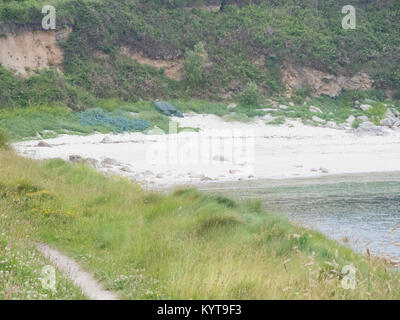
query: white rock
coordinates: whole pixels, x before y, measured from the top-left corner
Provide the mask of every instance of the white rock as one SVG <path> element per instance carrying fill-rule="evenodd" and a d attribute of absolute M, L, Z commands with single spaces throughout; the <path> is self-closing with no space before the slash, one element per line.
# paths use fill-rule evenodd
<path fill-rule="evenodd" d="M 364 122 L 370 121 L 368 120 L 370 119 L 366 116 L 359 116 L 356 118 Z"/>
<path fill-rule="evenodd" d="M 285 110 L 289 109 L 289 106 L 284 105 L 280 104 L 279 107 L 281 109 Z"/>
<path fill-rule="evenodd" d="M 272 116 L 268 114 L 268 115 L 263 116 L 262 119 L 267 122 L 270 122 L 275 120 L 277 118 L 273 116 Z"/>
<path fill-rule="evenodd" d="M 322 119 L 316 116 L 314 116 L 313 115 L 312 120 L 319 123 L 325 123 L 325 120 Z"/>
<path fill-rule="evenodd" d="M 109 158 L 105 158 L 101 163 L 101 165 L 106 167 L 111 166 L 116 166 L 120 165 L 120 163 L 114 159 Z"/>
<path fill-rule="evenodd" d="M 331 121 L 330 121 L 326 123 L 325 127 L 332 129 L 340 129 L 335 122 Z"/>
<path fill-rule="evenodd" d="M 351 115 L 347 118 L 346 123 L 352 124 L 354 122 L 355 118 L 353 115 Z"/>
<path fill-rule="evenodd" d="M 372 108 L 372 106 L 368 104 L 361 104 L 360 107 L 361 110 L 366 111 Z"/>
<path fill-rule="evenodd" d="M 358 133 L 365 134 L 382 135 L 385 133 L 382 127 L 377 126 L 371 122 L 369 121 L 367 121 L 360 124 L 359 128 L 357 128 L 356 132 Z"/>
<path fill-rule="evenodd" d="M 395 118 L 396 117 L 393 113 L 391 109 L 387 109 L 386 116 L 388 118 Z"/>
<path fill-rule="evenodd" d="M 314 106 L 310 106 L 309 110 L 312 112 L 317 113 L 323 113 L 319 108 Z"/>
<path fill-rule="evenodd" d="M 111 139 L 107 134 L 101 141 L 100 143 L 112 143 L 112 140 Z"/>
<path fill-rule="evenodd" d="M 383 126 L 390 127 L 390 128 L 394 126 L 396 125 L 394 124 L 398 124 L 396 123 L 400 121 L 394 117 L 386 117 L 385 119 L 381 120 L 380 124 Z M 397 128 L 397 125 L 396 126 Z"/>
<path fill-rule="evenodd" d="M 227 107 L 228 109 L 232 109 L 237 107 L 237 104 L 235 103 L 230 103 Z"/>

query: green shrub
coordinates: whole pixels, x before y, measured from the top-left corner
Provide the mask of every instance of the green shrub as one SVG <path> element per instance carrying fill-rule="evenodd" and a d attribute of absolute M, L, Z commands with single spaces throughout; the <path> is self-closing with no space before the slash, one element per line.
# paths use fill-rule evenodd
<path fill-rule="evenodd" d="M 386 106 L 382 103 L 378 103 L 375 105 L 367 111 L 368 114 L 373 123 L 377 125 L 380 125 L 380 121 L 384 118 L 387 112 L 387 110 Z"/>
<path fill-rule="evenodd" d="M 205 62 L 207 59 L 207 55 L 203 43 L 199 42 L 200 43 L 196 44 L 193 50 L 187 50 L 186 52 L 184 64 L 184 70 L 186 79 L 191 87 L 195 87 L 199 85 L 203 78 L 203 70 Z"/>
<path fill-rule="evenodd" d="M 356 129 L 359 128 L 359 127 L 362 122 L 362 120 L 361 120 L 357 118 L 357 119 L 354 120 L 352 124 L 352 128 Z"/>
<path fill-rule="evenodd" d="M 255 82 L 249 82 L 245 90 L 240 94 L 239 99 L 240 104 L 244 106 L 255 106 L 259 105 L 261 100 L 261 96 L 257 85 Z"/>

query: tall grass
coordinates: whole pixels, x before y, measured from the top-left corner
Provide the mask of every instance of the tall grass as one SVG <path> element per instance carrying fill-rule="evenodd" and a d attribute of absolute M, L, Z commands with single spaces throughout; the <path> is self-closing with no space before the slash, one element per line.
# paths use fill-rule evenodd
<path fill-rule="evenodd" d="M 84 166 L 72 166 L 60 160 L 37 162 L 18 157 L 9 151 L 0 151 L 0 184 L 2 198 L 0 207 L 9 209 L 8 222 L 16 227 L 17 221 L 9 217 L 17 217 L 19 226 L 30 225 L 32 229 L 31 238 L 37 241 L 44 241 L 61 249 L 76 259 L 86 268 L 94 273 L 107 289 L 115 291 L 123 298 L 134 299 L 311 299 L 358 299 L 381 298 L 400 299 L 399 275 L 380 261 L 363 257 L 316 232 L 292 225 L 284 218 L 264 212 L 258 203 L 238 203 L 226 198 L 204 194 L 192 189 L 180 189 L 170 194 L 153 193 L 142 190 L 133 182 L 120 178 L 109 179 Z M 357 269 L 357 287 L 354 291 L 341 288 L 342 266 L 353 264 Z"/>

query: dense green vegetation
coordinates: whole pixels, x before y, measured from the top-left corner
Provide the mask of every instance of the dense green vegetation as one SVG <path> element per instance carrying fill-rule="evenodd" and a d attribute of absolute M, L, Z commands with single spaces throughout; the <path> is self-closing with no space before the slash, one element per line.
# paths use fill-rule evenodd
<path fill-rule="evenodd" d="M 399 274 L 377 259 L 359 255 L 318 233 L 291 224 L 283 218 L 263 212 L 260 202 L 239 203 L 220 196 L 202 194 L 195 190 L 180 189 L 170 193 L 162 194 L 145 191 L 133 182 L 118 178 L 109 179 L 82 165 L 71 165 L 60 160 L 37 162 L 17 157 L 7 146 L 7 142 L 34 137 L 47 138 L 63 133 L 87 134 L 98 132 L 146 131 L 156 127 L 169 132 L 169 118 L 158 112 L 150 100 L 167 99 L 182 111 L 215 114 L 229 121 L 251 121 L 255 117 L 272 117 L 268 124 L 282 124 L 287 119 L 299 119 L 308 124 L 317 124 L 314 119 L 341 124 L 351 115 L 367 117 L 377 124 L 390 109 L 400 111 L 400 103 L 386 99 L 386 89 L 394 92 L 393 98 L 400 98 L 400 25 L 400 3 L 395 0 L 353 0 L 351 4 L 357 8 L 357 30 L 341 29 L 341 6 L 349 4 L 347 0 L 228 0 L 222 10 L 208 8 L 221 3 L 215 0 L 56 0 L 51 2 L 57 9 L 57 30 L 72 27 L 72 32 L 67 39 L 59 42 L 64 52 L 63 73 L 49 68 L 22 79 L 0 66 L 0 268 L 0 299 L 59 298 L 64 299 L 83 298 L 80 292 L 60 275 L 56 294 L 44 290 L 38 281 L 40 267 L 48 263 L 34 249 L 34 242 L 43 241 L 63 250 L 95 275 L 108 290 L 115 291 L 121 298 L 140 299 L 295 299 L 400 299 Z M 338 98 L 312 97 L 310 88 L 298 89 L 290 99 L 284 95 L 280 69 L 286 65 L 307 66 L 334 74 L 349 75 L 359 71 L 367 72 L 375 81 L 376 89 L 363 91 L 357 90 L 344 91 Z M 5 37 L 9 26 L 16 30 L 40 30 L 44 0 L 0 0 L 0 38 Z M 121 47 L 135 48 L 151 59 L 183 61 L 182 81 L 167 78 L 165 69 L 139 63 L 122 52 Z M 341 285 L 342 267 L 351 264 L 357 267 L 357 290 L 344 290 Z M 355 107 L 355 102 L 372 104 L 367 112 Z M 353 128 L 360 126 L 361 120 L 355 117 Z M 226 105 L 233 101 L 239 105 L 231 109 Z M 286 110 L 278 104 L 290 105 Z"/>
<path fill-rule="evenodd" d="M 399 15 L 400 5 L 398 1 L 351 1 L 357 9 L 357 30 L 345 30 L 341 29 L 341 7 L 349 2 L 332 0 L 318 1 L 229 1 L 223 12 L 205 10 L 203 1 L 138 1 L 122 0 L 117 2 L 108 0 L 77 0 L 61 1 L 54 1 L 58 16 L 58 29 L 71 25 L 73 31 L 69 38 L 61 44 L 65 52 L 64 76 L 48 71 L 25 80 L 14 78 L 11 73 L 0 68 L 0 106 L 24 106 L 34 104 L 51 104 L 56 101 L 75 109 L 94 106 L 97 98 L 119 98 L 129 101 L 158 98 L 197 97 L 219 99 L 229 94 L 237 95 L 243 91 L 249 82 L 255 83 L 264 96 L 281 94 L 283 89 L 280 77 L 280 67 L 284 64 L 298 64 L 333 73 L 348 74 L 364 70 L 373 77 L 378 89 L 398 89 L 400 84 L 400 70 L 392 67 L 400 63 L 400 23 Z M 40 9 L 44 1 L 27 1 L 1 0 L 0 5 L 0 20 L 4 24 L 27 24 L 39 29 L 42 16 Z M 141 50 L 149 58 L 170 59 L 185 57 L 186 77 L 180 82 L 167 78 L 161 70 L 137 63 L 119 52 L 122 45 Z M 193 50 L 201 42 L 210 63 L 202 66 Z M 219 1 L 207 1 L 206 4 L 217 5 Z"/>
<path fill-rule="evenodd" d="M 222 196 L 204 195 L 195 190 L 179 189 L 169 194 L 161 194 L 144 191 L 132 182 L 121 178 L 109 179 L 82 165 L 73 166 L 61 160 L 54 160 L 43 163 L 20 158 L 9 151 L 0 151 L 0 163 L 8 163 L 0 168 L 0 211 L 3 220 L 0 229 L 17 230 L 19 237 L 28 235 L 32 241 L 43 241 L 61 249 L 77 260 L 110 290 L 116 292 L 121 298 L 136 299 L 268 299 L 272 298 L 293 299 L 400 299 L 399 274 L 378 260 L 359 255 L 313 231 L 291 225 L 285 218 L 265 213 L 260 202 L 238 203 Z M 356 290 L 344 290 L 341 284 L 343 277 L 342 268 L 352 263 L 356 269 L 357 286 Z M 17 276 L 20 269 L 13 269 L 13 275 Z M 0 264 L 0 268 L 7 268 L 8 264 Z"/>
<path fill-rule="evenodd" d="M 0 196 L 0 215 L 1 219 L 0 230 L 0 300 L 17 300 L 21 299 L 36 300 L 71 299 L 69 300 L 82 299 L 86 299 L 82 292 L 77 288 L 62 274 L 56 269 L 56 275 L 55 291 L 43 285 L 42 280 L 44 276 L 43 267 L 50 265 L 52 264 L 40 254 L 30 236 L 38 231 L 29 223 L 20 224 L 20 215 L 14 212 L 14 203 L 8 203 L 7 194 L 3 184 L 1 182 L 0 187 L 1 198 Z M 11 152 L 4 147 L 5 140 L 1 132 L 0 135 L 0 153 L 6 153 Z"/>

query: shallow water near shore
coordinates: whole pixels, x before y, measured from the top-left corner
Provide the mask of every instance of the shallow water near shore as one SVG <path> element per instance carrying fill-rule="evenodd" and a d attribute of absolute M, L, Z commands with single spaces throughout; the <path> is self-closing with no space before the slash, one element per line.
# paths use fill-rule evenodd
<path fill-rule="evenodd" d="M 223 183 L 200 186 L 201 190 L 221 193 L 237 199 L 262 199 L 266 211 L 285 215 L 293 222 L 319 231 L 331 238 L 351 247 L 360 253 L 365 253 L 368 247 L 372 255 L 384 255 L 394 261 L 400 261 L 400 173 L 378 174 L 338 176 L 308 179 L 264 180 L 230 183 Z"/>

